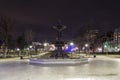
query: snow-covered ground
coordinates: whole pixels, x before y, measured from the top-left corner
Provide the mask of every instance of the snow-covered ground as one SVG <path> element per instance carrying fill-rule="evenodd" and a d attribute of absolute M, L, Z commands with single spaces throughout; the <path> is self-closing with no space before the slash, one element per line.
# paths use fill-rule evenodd
<path fill-rule="evenodd" d="M 42 65 L 30 64 L 26 61 L 10 61 L 0 62 L 0 80 L 120 80 L 120 60 L 118 59 L 112 59 L 98 58 L 94 58 L 96 59 L 91 59 L 88 64 L 84 64 L 68 66 L 66 65 Z"/>

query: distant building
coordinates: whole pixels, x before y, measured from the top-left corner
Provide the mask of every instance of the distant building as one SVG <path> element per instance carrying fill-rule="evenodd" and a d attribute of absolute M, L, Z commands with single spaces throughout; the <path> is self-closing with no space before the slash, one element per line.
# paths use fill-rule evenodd
<path fill-rule="evenodd" d="M 99 31 L 96 29 L 92 29 L 94 30 L 87 30 L 87 33 L 89 33 L 89 35 L 91 38 L 95 38 L 97 35 Z"/>
<path fill-rule="evenodd" d="M 91 49 L 95 49 L 97 42 L 95 41 L 98 35 L 99 31 L 96 29 L 90 29 L 86 31 L 85 35 L 87 43 L 91 46 L 89 46 L 90 48 Z"/>
<path fill-rule="evenodd" d="M 116 28 L 114 32 L 114 42 L 118 48 L 119 46 L 120 48 L 120 27 L 118 28 Z"/>
<path fill-rule="evenodd" d="M 120 51 L 120 27 L 119 27 L 115 29 L 113 33 L 113 39 L 105 41 L 103 45 L 104 46 L 104 50 L 107 52 L 116 52 Z M 105 43 L 109 43 L 108 44 L 106 47 Z"/>
<path fill-rule="evenodd" d="M 42 43 L 38 42 L 32 42 L 33 47 L 34 46 L 38 45 L 42 45 Z"/>
<path fill-rule="evenodd" d="M 95 29 L 90 29 L 92 30 L 87 30 L 85 34 L 85 35 L 89 42 L 90 41 L 94 41 L 97 36 L 97 35 L 99 31 Z"/>

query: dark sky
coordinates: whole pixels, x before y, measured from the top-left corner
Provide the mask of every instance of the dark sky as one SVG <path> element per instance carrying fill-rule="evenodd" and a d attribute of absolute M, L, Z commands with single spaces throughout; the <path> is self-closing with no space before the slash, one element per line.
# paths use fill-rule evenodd
<path fill-rule="evenodd" d="M 50 39 L 54 40 L 56 35 L 56 31 L 52 29 L 52 26 L 56 25 L 58 22 L 58 20 L 61 20 L 61 23 L 66 26 L 67 26 L 67 28 L 63 33 L 63 38 L 66 39 L 74 39 L 74 35 L 75 37 L 78 31 L 83 32 L 88 26 L 88 25 L 100 30 L 100 33 L 104 33 L 104 32 L 113 30 L 117 27 L 120 26 L 120 1 L 118 0 L 0 0 L 0 16 L 5 15 L 11 17 L 15 20 L 16 25 L 18 34 L 19 34 L 25 31 L 25 29 L 32 29 L 35 34 L 35 40 L 46 40 Z"/>

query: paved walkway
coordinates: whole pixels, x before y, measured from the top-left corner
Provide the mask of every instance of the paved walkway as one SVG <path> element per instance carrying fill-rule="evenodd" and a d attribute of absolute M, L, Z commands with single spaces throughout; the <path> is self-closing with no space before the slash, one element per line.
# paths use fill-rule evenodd
<path fill-rule="evenodd" d="M 4 62 L 7 61 L 5 62 L 12 61 L 18 61 L 29 60 L 27 59 L 20 59 L 20 57 L 15 57 L 17 58 L 6 58 L 0 59 L 0 62 Z"/>
<path fill-rule="evenodd" d="M 7 61 L 20 61 L 27 60 L 31 57 L 27 56 L 25 57 L 22 58 L 24 59 L 20 59 L 20 57 L 10 58 L 0 58 L 0 62 Z M 116 56 L 118 55 L 96 55 L 97 60 L 98 59 L 102 59 L 100 58 L 105 59 L 110 59 L 115 58 L 116 59 L 120 59 L 119 57 L 120 55 Z M 94 56 L 92 55 L 80 54 L 80 55 L 90 58 L 94 58 Z M 39 54 L 39 56 L 45 55 L 47 52 Z"/>
<path fill-rule="evenodd" d="M 23 61 L 24 60 L 25 61 L 29 59 L 31 57 L 29 56 L 24 56 L 22 60 L 20 57 L 10 58 L 0 58 L 0 62 L 7 61 Z M 43 53 L 40 53 L 39 56 L 45 55 L 47 52 Z M 34 57 L 36 56 L 31 56 Z"/>

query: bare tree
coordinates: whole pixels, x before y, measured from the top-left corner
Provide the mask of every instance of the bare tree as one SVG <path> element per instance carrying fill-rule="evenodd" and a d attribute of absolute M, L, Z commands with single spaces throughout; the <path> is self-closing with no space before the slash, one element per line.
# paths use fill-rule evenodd
<path fill-rule="evenodd" d="M 12 32 L 13 28 L 13 23 L 12 19 L 6 16 L 2 16 L 0 19 L 0 37 L 1 39 L 4 43 L 4 56 L 5 58 L 8 51 L 8 46 L 10 41 L 11 41 L 13 30 Z"/>
<path fill-rule="evenodd" d="M 81 51 L 87 41 L 86 40 L 84 35 L 80 35 L 82 36 L 78 36 L 76 39 L 77 46 L 79 47 L 79 51 Z"/>
<path fill-rule="evenodd" d="M 94 49 L 95 47 L 95 43 L 96 45 L 95 41 L 97 37 L 98 34 L 98 30 L 96 29 L 91 29 L 87 28 L 89 29 L 82 31 L 84 32 L 79 32 L 79 35 L 78 35 L 76 40 L 79 47 L 80 48 L 84 47 L 86 43 L 89 44 L 89 49 Z"/>
<path fill-rule="evenodd" d="M 34 34 L 32 30 L 26 30 L 24 34 L 25 36 L 25 41 L 27 45 L 31 45 L 33 40 L 34 36 L 33 37 Z"/>

